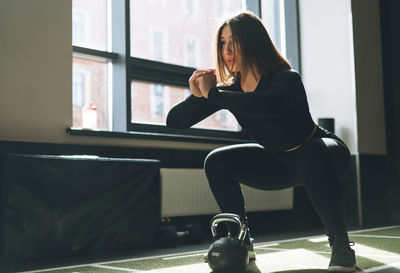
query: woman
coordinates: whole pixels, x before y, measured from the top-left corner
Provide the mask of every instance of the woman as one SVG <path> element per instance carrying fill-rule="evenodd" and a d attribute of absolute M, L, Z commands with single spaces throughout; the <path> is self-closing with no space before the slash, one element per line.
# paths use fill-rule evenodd
<path fill-rule="evenodd" d="M 243 12 L 226 20 L 218 29 L 216 43 L 217 69 L 197 69 L 190 78 L 189 83 L 192 94 L 184 101 L 174 106 L 170 111 L 167 118 L 167 127 L 179 129 L 188 128 L 221 109 L 228 109 L 235 117 L 244 130 L 248 131 L 255 143 L 238 144 L 216 149 L 207 156 L 204 166 L 211 190 L 222 212 L 236 213 L 246 220 L 245 205 L 239 182 L 252 187 L 265 190 L 276 190 L 295 186 L 304 185 L 307 192 L 326 229 L 332 251 L 328 272 L 352 272 L 356 270 L 355 252 L 350 248 L 344 217 L 344 207 L 340 184 L 348 172 L 350 155 L 345 143 L 332 133 L 318 126 L 314 123 L 310 114 L 305 91 L 300 76 L 274 46 L 260 19 L 249 12 Z M 248 235 L 245 241 L 251 258 L 255 258 L 252 243 Z"/>

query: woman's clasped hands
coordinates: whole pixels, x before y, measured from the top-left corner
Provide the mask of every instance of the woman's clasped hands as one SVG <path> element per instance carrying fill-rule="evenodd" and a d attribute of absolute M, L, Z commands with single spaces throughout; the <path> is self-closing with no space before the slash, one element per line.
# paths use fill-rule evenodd
<path fill-rule="evenodd" d="M 190 89 L 193 95 L 197 97 L 203 97 L 208 98 L 208 94 L 211 88 L 216 86 L 216 74 L 215 76 L 216 70 L 214 69 L 198 69 L 194 71 L 192 75 L 189 79 L 189 83 Z"/>

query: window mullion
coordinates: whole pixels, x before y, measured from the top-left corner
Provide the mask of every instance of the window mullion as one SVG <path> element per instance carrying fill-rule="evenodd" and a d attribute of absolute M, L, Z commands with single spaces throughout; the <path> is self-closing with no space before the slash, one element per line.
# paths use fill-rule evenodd
<path fill-rule="evenodd" d="M 285 23 L 286 51 L 287 57 L 290 61 L 294 69 L 295 69 L 301 73 L 300 68 L 300 59 L 299 46 L 300 48 L 299 39 L 299 34 L 298 11 L 298 1 L 289 0 L 285 0 L 284 6 L 285 8 Z"/>
<path fill-rule="evenodd" d="M 182 87 L 188 87 L 188 80 L 190 76 L 191 76 L 195 69 L 187 67 L 181 66 L 165 63 L 133 57 L 128 57 L 130 75 L 129 76 L 132 80 L 136 80 L 152 82 L 165 84 L 177 86 Z"/>
<path fill-rule="evenodd" d="M 261 0 L 246 0 L 246 9 L 252 12 L 261 18 Z"/>
<path fill-rule="evenodd" d="M 120 56 L 118 59 L 113 61 L 112 70 L 112 127 L 113 125 L 112 131 L 127 131 L 127 99 L 128 101 L 127 92 L 127 81 L 126 62 L 128 49 L 127 48 L 128 31 L 126 28 L 127 23 L 126 22 L 126 0 L 111 0 L 111 37 L 112 51 Z"/>
<path fill-rule="evenodd" d="M 92 56 L 97 57 L 101 59 L 105 59 L 118 60 L 119 57 L 118 54 L 111 52 L 104 51 L 88 48 L 77 46 L 73 46 L 73 52 L 75 53 L 84 55 L 88 56 Z"/>

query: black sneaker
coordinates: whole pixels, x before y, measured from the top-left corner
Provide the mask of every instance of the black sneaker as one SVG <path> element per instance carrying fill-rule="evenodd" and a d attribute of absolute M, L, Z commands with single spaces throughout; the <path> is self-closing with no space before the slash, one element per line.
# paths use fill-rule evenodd
<path fill-rule="evenodd" d="M 349 242 L 348 238 L 343 238 L 336 236 L 334 236 L 329 238 L 330 245 L 332 250 L 331 258 L 328 269 L 328 272 L 355 272 L 360 269 L 356 267 L 355 252 L 350 246 L 354 246 L 354 242 Z"/>

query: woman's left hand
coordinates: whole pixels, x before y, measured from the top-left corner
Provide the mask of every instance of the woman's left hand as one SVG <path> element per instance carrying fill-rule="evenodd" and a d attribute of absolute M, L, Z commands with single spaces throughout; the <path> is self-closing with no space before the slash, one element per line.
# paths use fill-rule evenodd
<path fill-rule="evenodd" d="M 215 87 L 216 85 L 216 77 L 214 73 L 208 73 L 200 77 L 196 80 L 199 88 L 203 97 L 208 98 L 208 94 L 211 88 Z"/>

